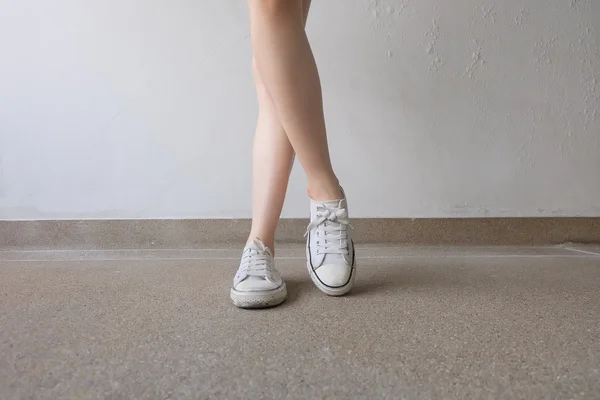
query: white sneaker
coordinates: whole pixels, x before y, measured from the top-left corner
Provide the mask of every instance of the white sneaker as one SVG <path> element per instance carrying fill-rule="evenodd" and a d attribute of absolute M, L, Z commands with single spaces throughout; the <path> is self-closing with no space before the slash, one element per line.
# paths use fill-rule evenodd
<path fill-rule="evenodd" d="M 245 247 L 242 257 L 239 269 L 235 275 L 230 295 L 232 301 L 237 307 L 244 308 L 263 308 L 275 306 L 285 301 L 287 294 L 286 285 L 279 273 L 274 269 L 274 259 L 270 249 L 266 247 L 262 241 L 257 239 Z"/>
<path fill-rule="evenodd" d="M 321 202 L 311 200 L 311 222 L 307 230 L 307 266 L 312 280 L 321 291 L 330 296 L 340 296 L 349 292 L 353 285 L 356 273 L 356 264 L 354 246 L 348 231 L 349 222 L 346 198 L 340 200 Z"/>

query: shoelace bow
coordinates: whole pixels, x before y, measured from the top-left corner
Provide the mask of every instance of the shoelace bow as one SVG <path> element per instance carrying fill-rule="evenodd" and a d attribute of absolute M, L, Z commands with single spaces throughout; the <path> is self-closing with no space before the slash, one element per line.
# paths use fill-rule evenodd
<path fill-rule="evenodd" d="M 272 271 L 272 267 L 269 261 L 270 255 L 262 242 L 258 242 L 259 246 L 259 250 L 249 248 L 245 251 L 239 271 L 238 275 L 245 277 L 256 277 L 269 280 L 273 280 Z"/>
<path fill-rule="evenodd" d="M 319 237 L 317 240 L 317 254 L 340 254 L 345 255 L 349 253 L 348 242 L 347 226 L 352 227 L 349 220 L 346 216 L 348 212 L 342 207 L 329 208 L 321 205 L 318 209 L 318 214 L 317 219 L 308 225 L 305 237 L 315 229 Z"/>

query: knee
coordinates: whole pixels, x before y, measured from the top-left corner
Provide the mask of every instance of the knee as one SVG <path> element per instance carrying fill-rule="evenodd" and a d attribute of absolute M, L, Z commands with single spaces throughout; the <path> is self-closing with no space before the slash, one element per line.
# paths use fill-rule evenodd
<path fill-rule="evenodd" d="M 249 5 L 251 12 L 260 14 L 261 16 L 266 17 L 278 18 L 284 16 L 292 16 L 296 14 L 300 16 L 302 15 L 302 0 L 249 0 Z"/>

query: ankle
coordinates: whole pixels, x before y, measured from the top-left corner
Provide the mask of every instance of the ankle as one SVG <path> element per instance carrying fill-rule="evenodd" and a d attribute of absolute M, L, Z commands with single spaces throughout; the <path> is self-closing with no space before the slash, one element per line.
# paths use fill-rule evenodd
<path fill-rule="evenodd" d="M 309 182 L 308 187 L 308 194 L 311 199 L 317 201 L 341 200 L 343 196 L 339 182 L 336 177 L 336 179 L 325 182 Z"/>
<path fill-rule="evenodd" d="M 246 247 L 252 243 L 257 239 L 261 240 L 265 246 L 266 247 L 270 250 L 273 255 L 275 254 L 275 247 L 274 238 L 259 235 L 253 234 L 251 233 L 246 243 Z"/>

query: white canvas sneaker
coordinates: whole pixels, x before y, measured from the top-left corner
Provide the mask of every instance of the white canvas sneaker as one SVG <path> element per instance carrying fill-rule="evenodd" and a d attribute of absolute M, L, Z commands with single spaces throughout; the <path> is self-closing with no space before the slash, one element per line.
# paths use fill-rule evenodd
<path fill-rule="evenodd" d="M 311 200 L 311 222 L 307 230 L 307 266 L 311 278 L 317 287 L 326 294 L 332 296 L 342 296 L 350 291 L 354 283 L 356 272 L 356 264 L 354 246 L 348 231 L 349 221 L 346 198 L 340 200 L 321 202 Z"/>
<path fill-rule="evenodd" d="M 232 301 L 237 307 L 244 308 L 263 308 L 275 306 L 285 301 L 287 294 L 286 286 L 281 276 L 274 268 L 274 260 L 271 250 L 266 247 L 262 241 L 256 239 L 255 241 L 246 246 L 242 255 L 240 266 L 234 278 L 233 284 L 230 295 Z"/>

